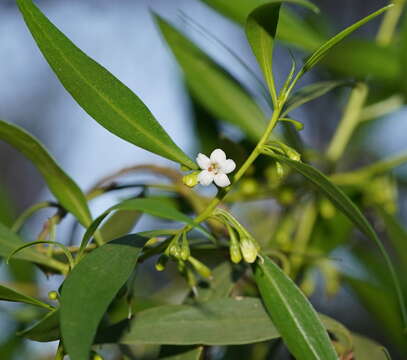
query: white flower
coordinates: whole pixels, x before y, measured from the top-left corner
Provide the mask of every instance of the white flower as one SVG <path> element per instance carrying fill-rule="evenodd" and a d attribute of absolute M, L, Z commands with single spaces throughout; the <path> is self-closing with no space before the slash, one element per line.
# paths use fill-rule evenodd
<path fill-rule="evenodd" d="M 211 154 L 209 159 L 206 155 L 199 153 L 196 160 L 199 166 L 203 171 L 199 172 L 198 179 L 199 183 L 205 186 L 209 185 L 214 181 L 217 186 L 221 187 L 225 187 L 230 185 L 230 181 L 227 175 L 235 170 L 236 165 L 234 161 L 230 159 L 226 159 L 226 155 L 224 151 L 220 149 L 215 149 Z"/>

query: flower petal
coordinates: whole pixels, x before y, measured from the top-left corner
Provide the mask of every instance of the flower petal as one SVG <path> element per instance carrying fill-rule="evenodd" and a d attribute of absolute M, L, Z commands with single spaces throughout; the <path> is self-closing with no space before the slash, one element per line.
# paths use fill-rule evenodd
<path fill-rule="evenodd" d="M 210 165 L 210 159 L 205 155 L 201 153 L 199 153 L 196 159 L 196 161 L 200 168 L 204 170 L 208 169 L 208 168 Z"/>
<path fill-rule="evenodd" d="M 219 173 L 220 174 L 215 175 L 214 177 L 214 181 L 217 186 L 222 187 L 226 187 L 230 185 L 231 183 L 227 175 Z"/>
<path fill-rule="evenodd" d="M 216 149 L 211 153 L 210 158 L 211 162 L 213 162 L 219 164 L 219 167 L 225 160 L 226 162 L 226 155 L 224 151 L 220 149 Z"/>
<path fill-rule="evenodd" d="M 232 160 L 230 159 L 228 159 L 221 163 L 220 170 L 222 173 L 227 174 L 228 174 L 234 171 L 236 167 L 236 163 Z"/>
<path fill-rule="evenodd" d="M 204 170 L 200 172 L 198 176 L 198 180 L 200 184 L 206 186 L 210 185 L 213 181 L 215 176 L 214 176 L 213 172 L 210 172 L 206 170 Z"/>

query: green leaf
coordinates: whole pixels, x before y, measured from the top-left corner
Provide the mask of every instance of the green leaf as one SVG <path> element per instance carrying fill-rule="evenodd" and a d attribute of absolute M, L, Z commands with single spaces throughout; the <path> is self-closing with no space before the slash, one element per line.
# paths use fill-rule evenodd
<path fill-rule="evenodd" d="M 264 132 L 266 121 L 265 117 L 261 110 L 251 97 L 240 85 L 234 78 L 218 65 L 186 37 L 171 25 L 159 16 L 155 16 L 156 20 L 161 32 L 181 67 L 185 75 L 185 80 L 193 95 L 199 103 L 218 118 L 237 126 L 253 140 L 258 140 Z"/>
<path fill-rule="evenodd" d="M 255 263 L 254 268 L 255 278 L 264 302 L 273 322 L 281 335 L 284 342 L 292 355 L 299 359 L 318 359 L 325 360 L 338 358 L 327 333 L 319 317 L 308 300 L 291 279 L 273 262 L 268 257 L 264 257 L 264 261 L 259 260 Z"/>
<path fill-rule="evenodd" d="M 140 211 L 126 210 L 118 211 L 111 215 L 103 225 L 100 229 L 100 234 L 103 241 L 107 242 L 125 235 L 129 233 L 134 227 L 138 221 L 140 219 L 141 215 Z"/>
<path fill-rule="evenodd" d="M 127 141 L 147 150 L 184 165 L 192 169 L 196 169 L 197 165 L 177 146 L 157 121 L 142 101 L 127 87 L 103 67 L 90 58 L 72 43 L 60 30 L 56 28 L 34 4 L 31 0 L 16 0 L 26 23 L 39 47 L 51 67 L 65 88 L 85 111 L 109 131 Z"/>
<path fill-rule="evenodd" d="M 282 156 L 274 154 L 267 154 L 276 160 L 287 165 L 300 173 L 310 181 L 335 204 L 337 208 L 347 216 L 351 222 L 357 226 L 361 231 L 377 245 L 386 263 L 388 269 L 393 281 L 395 290 L 399 303 L 401 313 L 405 326 L 407 326 L 407 315 L 404 303 L 404 297 L 394 268 L 387 251 L 370 224 L 358 208 L 341 189 L 335 185 L 323 174 L 313 167 L 298 161 L 294 161 Z"/>
<path fill-rule="evenodd" d="M 60 320 L 59 322 L 60 314 L 60 310 L 56 309 L 48 313 L 40 320 L 36 322 L 31 326 L 17 333 L 18 336 L 22 336 L 31 340 L 42 342 L 47 342 L 54 341 L 60 339 Z"/>
<path fill-rule="evenodd" d="M 16 254 L 14 258 L 43 265 L 63 272 L 66 270 L 66 266 L 32 249 L 26 248 Z M 15 250 L 25 244 L 18 236 L 4 225 L 0 223 L 0 257 L 6 258 Z"/>
<path fill-rule="evenodd" d="M 347 86 L 351 85 L 352 83 L 348 81 L 325 81 L 323 82 L 318 82 L 304 87 L 289 97 L 286 103 L 285 103 L 281 117 L 283 117 L 295 109 L 306 103 L 318 98 L 335 89 L 340 87 Z"/>
<path fill-rule="evenodd" d="M 382 346 L 374 341 L 365 337 L 356 334 L 352 334 L 352 338 L 354 346 L 354 355 L 355 359 L 360 360 L 391 360 L 386 354 L 386 349 Z"/>
<path fill-rule="evenodd" d="M 134 320 L 128 333 L 121 339 L 119 343 L 132 344 L 142 344 L 193 345 L 197 344 L 210 345 L 227 345 L 253 343 L 279 337 L 279 334 L 270 320 L 261 303 L 258 299 L 248 299 L 236 300 L 228 298 L 202 303 L 196 306 L 190 305 L 166 305 L 153 308 L 139 313 Z"/>
<path fill-rule="evenodd" d="M 313 68 L 316 64 L 320 62 L 330 49 L 339 43 L 345 38 L 351 34 L 365 24 L 389 9 L 394 5 L 390 4 L 367 16 L 350 26 L 345 29 L 324 43 L 308 57 L 301 71 L 301 75 Z"/>
<path fill-rule="evenodd" d="M 12 226 L 13 220 L 15 217 L 15 209 L 7 190 L 4 185 L 0 183 L 0 222 L 10 227 Z"/>
<path fill-rule="evenodd" d="M 170 346 L 163 346 L 160 351 L 159 359 L 164 360 L 200 360 L 203 352 L 203 346 L 196 347 L 192 347 Z"/>
<path fill-rule="evenodd" d="M 108 214 L 117 210 L 139 211 L 150 215 L 184 223 L 192 226 L 211 237 L 211 235 L 202 227 L 196 224 L 191 218 L 180 212 L 169 202 L 162 199 L 146 198 L 138 198 L 134 199 L 126 200 L 112 207 L 107 210 L 97 218 L 94 221 L 89 227 L 85 233 L 81 245 L 81 252 L 83 251 L 98 227 Z"/>
<path fill-rule="evenodd" d="M 274 339 L 280 336 L 265 310 L 261 301 L 256 298 L 243 298 L 238 300 L 229 298 L 224 298 L 194 305 L 167 305 L 155 307 L 138 313 L 127 331 L 120 337 L 111 338 L 101 337 L 101 343 L 116 342 L 127 344 L 156 344 L 179 345 L 234 345 L 254 343 Z M 327 317 L 323 316 L 322 321 Z"/>
<path fill-rule="evenodd" d="M 401 65 L 398 61 L 398 48 L 391 46 L 380 46 L 372 41 L 357 39 L 350 39 L 345 42 L 339 44 L 330 50 L 322 61 L 322 64 L 344 76 L 356 78 L 358 80 L 364 80 L 368 77 L 386 84 L 387 85 L 394 85 L 400 82 Z"/>
<path fill-rule="evenodd" d="M 287 42 L 305 50 L 311 51 L 318 47 L 324 40 L 324 38 L 292 12 L 287 9 L 282 9 L 280 16 L 280 20 L 277 29 L 277 38 L 283 41 Z M 247 16 L 257 7 L 270 3 L 270 0 L 234 0 L 233 2 L 229 0 L 201 0 L 225 16 L 242 25 L 246 25 Z M 301 37 L 297 35 L 301 33 Z"/>
<path fill-rule="evenodd" d="M 388 291 L 388 286 L 384 285 L 380 286 L 376 284 L 349 276 L 345 275 L 342 276 L 346 284 L 350 286 L 351 289 L 365 309 L 371 314 L 372 318 L 380 324 L 380 327 L 392 342 L 405 352 L 407 351 L 407 346 L 403 330 L 403 324 L 398 311 L 397 302 L 392 293 Z"/>
<path fill-rule="evenodd" d="M 252 11 L 248 16 L 245 28 L 246 34 L 247 37 L 257 61 L 261 68 L 270 91 L 273 102 L 276 106 L 277 102 L 277 91 L 275 87 L 273 75 L 272 64 L 274 42 L 276 35 L 277 27 L 279 20 L 280 7 L 283 2 L 289 2 L 308 7 L 316 11 L 319 11 L 317 7 L 305 0 L 282 0 L 280 1 L 269 1 L 267 4 L 260 6 Z"/>
<path fill-rule="evenodd" d="M 200 302 L 206 302 L 212 300 L 226 298 L 230 293 L 235 285 L 236 282 L 239 277 L 234 270 L 230 262 L 223 262 L 215 268 L 212 272 L 212 277 L 208 287 L 198 290 L 198 295 L 196 300 Z"/>
<path fill-rule="evenodd" d="M 407 267 L 407 231 L 402 225 L 396 217 L 388 212 L 384 209 L 378 206 L 377 211 L 384 223 L 386 232 L 391 243 L 395 250 L 397 255 L 400 260 L 401 266 Z"/>
<path fill-rule="evenodd" d="M 0 285 L 0 300 L 7 301 L 15 302 L 19 302 L 33 305 L 48 309 L 48 310 L 53 308 L 49 305 L 45 303 L 30 296 L 25 295 L 3 285 Z"/>
<path fill-rule="evenodd" d="M 50 190 L 65 209 L 75 215 L 79 222 L 86 227 L 90 224 L 92 220 L 88 206 L 84 195 L 80 189 L 76 184 L 60 167 L 39 141 L 21 128 L 15 125 L 0 121 L 0 139 L 8 143 L 14 147 L 26 157 L 33 162 L 44 178 Z"/>
<path fill-rule="evenodd" d="M 98 248 L 84 258 L 75 266 L 62 285 L 61 298 L 61 312 L 60 316 L 61 326 L 61 331 L 65 349 L 72 360 L 88 360 L 91 346 L 98 326 L 109 305 L 119 290 L 127 280 L 133 271 L 146 240 L 138 235 L 130 235 L 110 242 Z"/>

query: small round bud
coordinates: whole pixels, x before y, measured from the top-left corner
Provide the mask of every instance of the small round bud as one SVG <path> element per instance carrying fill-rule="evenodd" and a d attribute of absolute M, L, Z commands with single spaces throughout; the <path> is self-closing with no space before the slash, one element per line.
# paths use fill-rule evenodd
<path fill-rule="evenodd" d="M 94 354 L 92 358 L 92 360 L 104 360 L 104 359 L 101 355 L 97 354 Z"/>
<path fill-rule="evenodd" d="M 282 188 L 278 195 L 278 199 L 282 205 L 289 205 L 293 203 L 295 199 L 295 194 L 293 190 L 289 188 Z"/>
<path fill-rule="evenodd" d="M 255 179 L 250 178 L 242 181 L 241 186 L 241 191 L 246 195 L 251 195 L 256 193 L 258 189 L 259 185 Z"/>
<path fill-rule="evenodd" d="M 293 149 L 290 148 L 290 149 L 286 151 L 287 156 L 292 160 L 296 161 L 300 161 L 301 160 L 301 156 L 298 152 Z"/>
<path fill-rule="evenodd" d="M 230 253 L 230 257 L 233 263 L 238 264 L 242 259 L 242 255 L 238 244 L 231 244 L 229 248 Z"/>
<path fill-rule="evenodd" d="M 336 213 L 336 210 L 332 202 L 325 198 L 322 198 L 320 204 L 320 212 L 322 217 L 326 219 L 329 219 L 334 217 Z"/>
<path fill-rule="evenodd" d="M 249 238 L 242 238 L 240 242 L 240 249 L 242 254 L 245 261 L 249 263 L 254 263 L 257 257 L 258 253 L 258 248 L 256 244 Z"/>
<path fill-rule="evenodd" d="M 167 263 L 169 259 L 167 255 L 163 254 L 158 258 L 158 259 L 155 265 L 155 267 L 157 271 L 161 271 L 165 270 L 166 266 Z"/>
<path fill-rule="evenodd" d="M 59 296 L 58 292 L 54 291 L 50 291 L 48 294 L 48 298 L 51 300 L 58 300 Z"/>
<path fill-rule="evenodd" d="M 195 187 L 198 183 L 198 172 L 194 172 L 184 176 L 182 179 L 183 183 L 187 186 L 193 188 L 191 187 Z"/>
<path fill-rule="evenodd" d="M 276 174 L 279 179 L 281 179 L 284 175 L 284 171 L 283 167 L 280 162 L 276 162 L 275 167 L 276 165 Z"/>
<path fill-rule="evenodd" d="M 175 258 L 180 258 L 180 249 L 178 245 L 179 244 L 171 244 L 169 248 L 169 255 Z"/>

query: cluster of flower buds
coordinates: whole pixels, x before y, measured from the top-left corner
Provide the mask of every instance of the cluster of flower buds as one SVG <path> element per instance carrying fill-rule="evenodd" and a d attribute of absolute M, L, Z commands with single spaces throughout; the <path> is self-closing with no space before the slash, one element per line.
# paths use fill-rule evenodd
<path fill-rule="evenodd" d="M 172 259 L 176 261 L 178 269 L 186 278 L 191 288 L 195 287 L 197 282 L 193 270 L 202 277 L 209 279 L 211 278 L 211 270 L 205 265 L 191 255 L 189 244 L 187 237 L 187 233 L 185 231 L 175 235 L 170 242 L 163 254 L 160 255 L 155 265 L 157 271 L 162 271 L 164 270 L 169 259 Z"/>
<path fill-rule="evenodd" d="M 248 263 L 254 263 L 259 255 L 260 247 L 256 240 L 252 237 L 248 231 L 229 213 L 222 209 L 217 209 L 214 216 L 225 224 L 229 234 L 230 242 L 229 247 L 231 260 L 235 263 L 239 263 L 242 259 Z"/>

